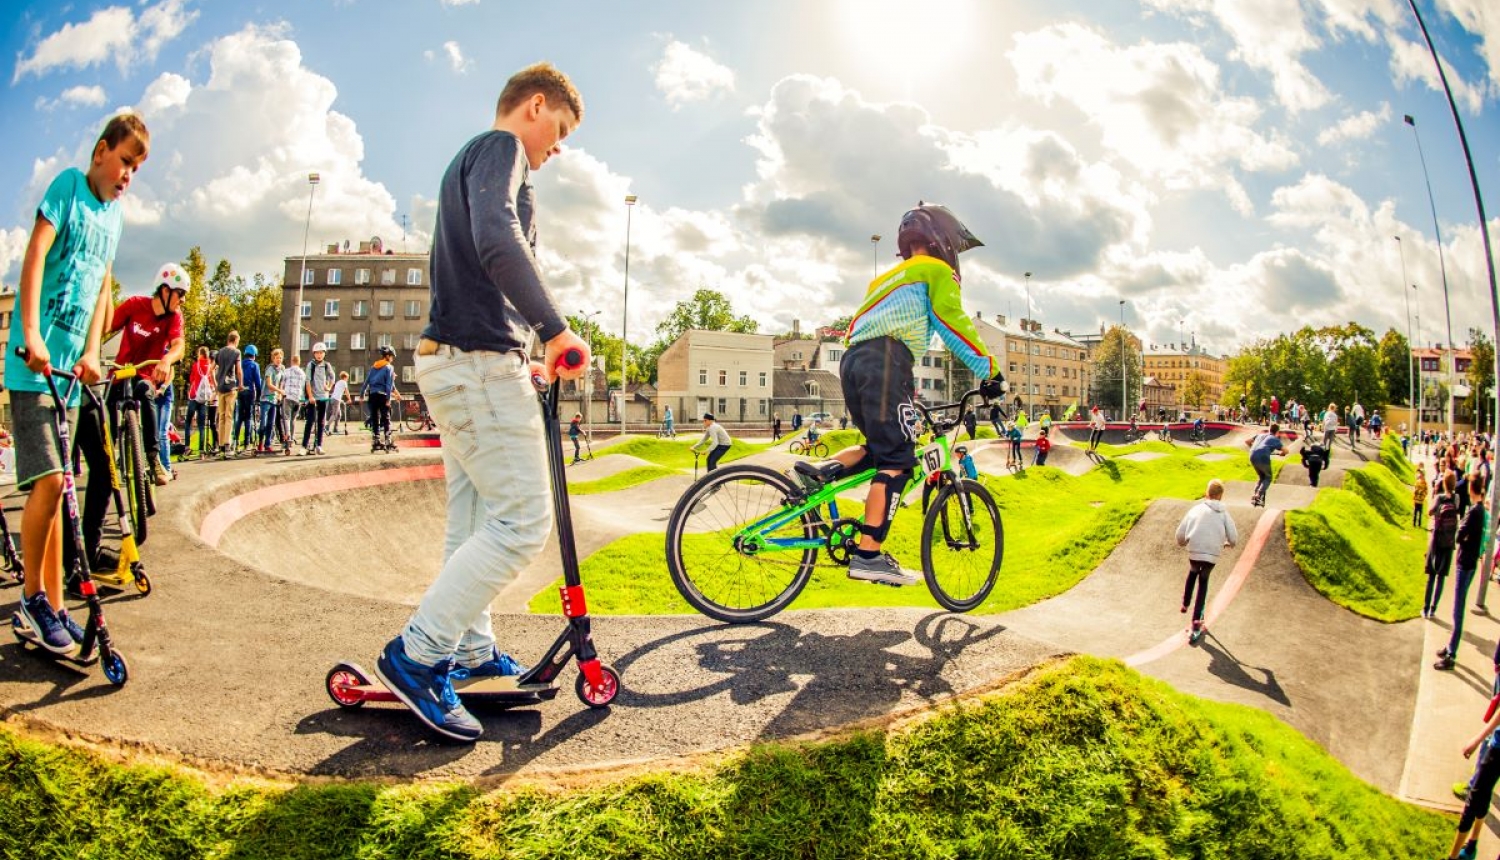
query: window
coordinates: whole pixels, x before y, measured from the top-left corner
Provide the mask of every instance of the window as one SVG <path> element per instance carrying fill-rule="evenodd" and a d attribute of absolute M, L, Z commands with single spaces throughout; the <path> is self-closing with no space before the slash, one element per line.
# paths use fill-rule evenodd
<path fill-rule="evenodd" d="M 919 381 L 920 387 L 922 390 L 926 390 L 930 389 L 931 380 L 926 377 L 922 377 Z"/>
<path fill-rule="evenodd" d="M 923 355 L 921 361 L 921 367 L 931 367 L 931 356 Z"/>
<path fill-rule="evenodd" d="M 943 357 L 937 356 L 939 357 L 934 357 L 934 367 L 940 370 L 943 366 Z"/>
<path fill-rule="evenodd" d="M 835 349 L 831 349 L 828 351 L 829 363 L 839 363 L 844 350 Z"/>
<path fill-rule="evenodd" d="M 392 346 L 392 334 L 384 333 L 377 336 L 377 347 L 387 347 Z"/>
<path fill-rule="evenodd" d="M 718 386 L 727 386 L 727 371 L 721 369 L 718 373 Z"/>
<path fill-rule="evenodd" d="M 707 369 L 700 369 L 698 375 L 699 377 L 698 381 L 700 386 L 701 385 L 707 386 Z"/>
<path fill-rule="evenodd" d="M 402 372 L 402 382 L 407 383 L 411 383 L 415 381 L 415 369 L 413 365 L 406 365 L 401 368 Z"/>
<path fill-rule="evenodd" d="M 767 416 L 767 401 L 764 399 L 758 399 L 758 414 L 761 416 Z"/>
<path fill-rule="evenodd" d="M 743 370 L 739 372 L 739 384 L 742 388 L 748 385 L 748 372 Z"/>
<path fill-rule="evenodd" d="M 395 313 L 395 300 L 380 300 L 378 308 L 380 318 L 386 319 L 394 317 Z"/>
<path fill-rule="evenodd" d="M 408 332 L 403 337 L 403 348 L 410 350 L 414 350 L 418 347 L 421 337 L 421 333 L 417 332 Z"/>
<path fill-rule="evenodd" d="M 360 384 L 364 381 L 365 373 L 365 368 L 361 365 L 356 365 L 349 368 L 351 386 Z"/>
<path fill-rule="evenodd" d="M 763 371 L 759 373 L 759 387 L 766 387 L 767 383 L 767 373 Z"/>
<path fill-rule="evenodd" d="M 310 333 L 304 331 L 300 333 L 299 342 L 299 350 L 305 352 L 309 350 L 312 342 Z"/>
<path fill-rule="evenodd" d="M 420 286 L 422 283 L 422 270 L 419 268 L 409 268 L 407 272 L 406 284 L 412 286 Z"/>
<path fill-rule="evenodd" d="M 327 275 L 327 284 L 332 285 L 341 285 L 341 280 L 342 270 L 336 268 L 328 270 Z"/>
<path fill-rule="evenodd" d="M 371 270 L 367 268 L 360 268 L 355 270 L 355 285 L 368 285 L 371 281 Z"/>
<path fill-rule="evenodd" d="M 302 273 L 302 281 L 304 286 L 314 285 L 315 271 L 305 268 L 305 263 Z"/>
<path fill-rule="evenodd" d="M 1017 373 L 1017 363 L 1012 360 L 1009 364 L 1009 373 L 1013 374 Z"/>
<path fill-rule="evenodd" d="M 815 381 L 809 381 L 804 384 L 809 397 L 821 397 L 820 388 L 819 384 Z"/>
<path fill-rule="evenodd" d="M 355 332 L 351 334 L 349 346 L 351 350 L 365 350 L 367 347 L 367 334 L 364 332 Z"/>
<path fill-rule="evenodd" d="M 355 319 L 366 319 L 368 316 L 368 301 L 362 299 L 353 301 L 352 317 Z"/>
<path fill-rule="evenodd" d="M 332 319 L 338 318 L 339 314 L 339 305 L 340 303 L 338 299 L 325 299 L 323 314 L 325 318 Z"/>
<path fill-rule="evenodd" d="M 801 360 L 803 356 L 800 351 L 794 351 L 792 354 L 792 360 Z"/>
<path fill-rule="evenodd" d="M 301 319 L 310 319 L 312 311 L 312 301 L 305 300 L 301 303 L 299 315 Z"/>
<path fill-rule="evenodd" d="M 338 335 L 335 331 L 330 333 L 324 333 L 323 340 L 327 351 L 331 352 L 338 349 Z"/>
<path fill-rule="evenodd" d="M 395 283 L 396 270 L 392 268 L 382 270 L 381 275 L 381 284 L 388 286 L 396 284 Z"/>
<path fill-rule="evenodd" d="M 421 314 L 421 304 L 419 300 L 407 300 L 405 303 L 405 314 L 406 318 L 411 319 L 419 318 Z"/>

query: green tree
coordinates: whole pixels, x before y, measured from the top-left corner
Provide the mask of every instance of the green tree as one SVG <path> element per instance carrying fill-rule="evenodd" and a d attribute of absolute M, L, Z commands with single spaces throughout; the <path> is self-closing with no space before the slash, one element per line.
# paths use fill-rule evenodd
<path fill-rule="evenodd" d="M 720 292 L 701 286 L 690 300 L 680 301 L 656 329 L 657 341 L 646 347 L 632 347 L 627 377 L 633 381 L 648 381 L 654 384 L 657 380 L 657 363 L 660 355 L 685 332 L 692 329 L 749 333 L 757 332 L 758 324 L 748 316 L 735 316 L 729 299 Z"/>
<path fill-rule="evenodd" d="M 1378 346 L 1378 359 L 1380 375 L 1385 387 L 1386 398 L 1388 402 L 1410 404 L 1412 393 L 1412 361 L 1409 342 L 1406 337 L 1392 328 L 1383 335 Z"/>
<path fill-rule="evenodd" d="M 1194 411 L 1200 411 L 1208 394 L 1207 382 L 1199 371 L 1194 370 L 1189 373 L 1185 381 L 1181 397 L 1183 403 L 1191 406 Z"/>
<path fill-rule="evenodd" d="M 1092 357 L 1093 373 L 1095 388 L 1092 399 L 1095 403 L 1120 415 L 1128 408 L 1138 402 L 1142 381 L 1142 360 L 1139 351 L 1131 344 L 1128 331 L 1116 324 L 1105 333 Z M 1024 385 L 1025 373 L 1012 374 L 1011 384 L 1017 391 Z M 1122 351 L 1125 386 L 1128 390 L 1129 403 L 1122 403 Z"/>
<path fill-rule="evenodd" d="M 1495 381 L 1494 367 L 1495 349 L 1493 342 L 1479 329 L 1471 328 L 1469 332 L 1469 348 L 1472 358 L 1465 378 L 1471 390 L 1470 402 L 1473 406 L 1479 430 L 1495 427 L 1494 401 Z"/>
<path fill-rule="evenodd" d="M 1363 326 L 1351 322 L 1341 326 L 1331 326 L 1318 330 L 1318 337 L 1324 348 L 1328 366 L 1327 389 L 1329 400 L 1343 406 L 1358 402 L 1364 405 L 1367 411 L 1384 408 L 1388 401 L 1387 388 L 1380 376 L 1378 346 L 1373 331 Z"/>

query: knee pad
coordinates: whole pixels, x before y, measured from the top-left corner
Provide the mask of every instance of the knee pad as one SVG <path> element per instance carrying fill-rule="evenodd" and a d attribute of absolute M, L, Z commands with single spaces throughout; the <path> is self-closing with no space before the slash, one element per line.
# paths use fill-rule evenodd
<path fill-rule="evenodd" d="M 894 515 L 893 500 L 898 497 L 914 474 L 912 469 L 908 469 L 897 475 L 890 475 L 884 472 L 877 472 L 871 482 L 872 488 L 880 488 L 885 494 L 885 514 L 883 523 L 877 526 L 872 526 L 867 523 L 861 523 L 861 532 L 878 542 L 883 542 L 888 534 Z"/>

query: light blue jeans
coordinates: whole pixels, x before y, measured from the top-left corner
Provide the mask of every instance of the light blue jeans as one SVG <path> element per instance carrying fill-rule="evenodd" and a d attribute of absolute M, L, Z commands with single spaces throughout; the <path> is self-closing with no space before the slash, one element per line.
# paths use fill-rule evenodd
<path fill-rule="evenodd" d="M 519 353 L 467 352 L 443 345 L 435 355 L 415 357 L 416 380 L 440 434 L 448 497 L 444 564 L 403 631 L 406 656 L 423 665 L 434 665 L 454 655 L 462 665 L 475 665 L 489 658 L 495 643 L 488 606 L 507 583 L 544 548 L 553 520 L 541 414 L 526 362 Z"/>
<path fill-rule="evenodd" d="M 161 467 L 169 472 L 171 471 L 171 447 L 169 439 L 169 432 L 173 411 L 174 398 L 172 386 L 168 385 L 162 388 L 163 394 L 156 398 L 154 407 L 157 411 L 158 451 L 158 456 Z"/>

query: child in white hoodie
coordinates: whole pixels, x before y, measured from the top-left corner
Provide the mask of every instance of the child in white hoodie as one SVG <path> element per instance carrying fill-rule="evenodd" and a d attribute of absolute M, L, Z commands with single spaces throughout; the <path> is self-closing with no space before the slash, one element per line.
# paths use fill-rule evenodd
<path fill-rule="evenodd" d="M 1225 510 L 1222 500 L 1225 485 L 1218 479 L 1212 479 L 1207 484 L 1206 498 L 1190 509 L 1176 529 L 1177 545 L 1188 548 L 1189 560 L 1189 572 L 1186 580 L 1181 612 L 1186 613 L 1191 602 L 1194 611 L 1192 627 L 1195 633 L 1203 628 L 1204 607 L 1208 588 L 1209 575 L 1216 563 L 1223 548 L 1236 546 L 1238 538 L 1237 529 L 1232 519 Z M 1192 599 L 1196 585 L 1196 600 Z"/>

